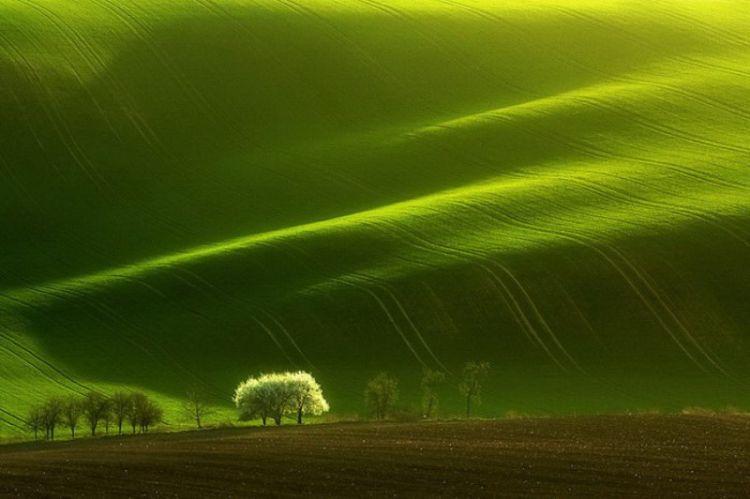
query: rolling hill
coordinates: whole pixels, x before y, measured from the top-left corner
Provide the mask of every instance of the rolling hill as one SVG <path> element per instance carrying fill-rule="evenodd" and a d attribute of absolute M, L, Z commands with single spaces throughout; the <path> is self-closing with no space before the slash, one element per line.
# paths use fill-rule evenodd
<path fill-rule="evenodd" d="M 180 421 L 177 405 L 187 386 L 200 383 L 229 414 L 229 396 L 238 381 L 263 369 L 310 369 L 322 383 L 336 413 L 361 412 L 363 383 L 381 369 L 401 377 L 403 405 L 414 403 L 423 365 L 456 374 L 466 360 L 485 359 L 493 364 L 480 413 L 494 415 L 510 410 L 543 414 L 750 405 L 750 5 L 740 0 L 681 2 L 677 1 L 293 0 L 0 0 L 0 432 L 16 432 L 26 408 L 50 394 L 130 387 L 149 391 L 167 404 L 170 422 Z M 452 379 L 442 398 L 443 413 L 457 412 L 461 404 Z"/>

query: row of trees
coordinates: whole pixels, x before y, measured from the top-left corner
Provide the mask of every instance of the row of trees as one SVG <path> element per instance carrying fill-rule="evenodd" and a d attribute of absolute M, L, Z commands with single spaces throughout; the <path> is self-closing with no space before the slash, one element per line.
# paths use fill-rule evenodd
<path fill-rule="evenodd" d="M 393 410 L 398 400 L 398 380 L 393 376 L 383 371 L 368 382 L 365 391 L 365 401 L 370 414 L 377 419 L 386 419 Z M 467 418 L 471 417 L 473 406 L 481 402 L 481 392 L 482 382 L 489 371 L 491 365 L 487 362 L 467 362 L 463 367 L 458 385 L 458 390 L 465 399 L 465 413 Z M 421 403 L 422 417 L 428 419 L 433 417 L 437 409 L 439 398 L 438 393 L 440 387 L 446 383 L 447 379 L 444 372 L 425 368 L 421 381 L 422 399 Z"/>
<path fill-rule="evenodd" d="M 80 396 L 50 397 L 42 404 L 31 408 L 26 419 L 26 425 L 36 441 L 42 433 L 46 440 L 54 440 L 57 428 L 63 427 L 69 429 L 71 438 L 75 438 L 82 425 L 94 436 L 101 427 L 108 434 L 112 425 L 120 436 L 128 425 L 134 434 L 138 432 L 144 433 L 163 420 L 162 408 L 142 392 L 117 392 L 109 396 L 93 391 Z M 322 388 L 310 373 L 300 371 L 265 374 L 249 378 L 237 387 L 233 399 L 243 421 L 259 418 L 265 427 L 269 418 L 280 426 L 284 416 L 293 416 L 298 424 L 302 424 L 305 415 L 319 415 L 329 411 L 330 407 L 323 395 Z M 365 400 L 371 415 L 377 419 L 385 419 L 390 416 L 398 400 L 398 379 L 383 371 L 368 382 L 365 391 Z M 480 403 L 481 385 L 491 366 L 486 362 L 467 362 L 463 367 L 458 386 L 460 392 L 465 398 L 466 416 L 470 418 L 473 406 Z M 422 417 L 429 419 L 435 415 L 439 401 L 439 389 L 448 381 L 445 372 L 426 369 L 421 379 L 422 399 L 421 403 Z M 202 428 L 202 418 L 211 413 L 211 408 L 205 401 L 205 397 L 198 389 L 187 392 L 184 409 L 198 427 Z"/>
<path fill-rule="evenodd" d="M 303 415 L 318 415 L 329 411 L 329 405 L 325 399 L 320 385 L 310 373 L 300 371 L 296 372 L 271 373 L 249 378 L 237 387 L 233 399 L 240 412 L 240 420 L 245 421 L 260 418 L 264 427 L 270 417 L 277 425 L 281 425 L 283 416 L 294 416 L 298 424 L 303 424 Z"/>
<path fill-rule="evenodd" d="M 56 429 L 63 427 L 70 431 L 71 438 L 75 438 L 78 431 L 83 423 L 93 437 L 102 426 L 107 434 L 112 426 L 117 427 L 118 434 L 122 434 L 124 425 L 132 426 L 132 433 L 146 433 L 150 427 L 162 421 L 163 410 L 145 394 L 138 392 L 117 392 L 109 396 L 93 391 L 80 396 L 60 397 L 50 397 L 42 404 L 31 408 L 26 419 L 26 425 L 36 441 L 43 432 L 45 440 L 54 440 Z"/>

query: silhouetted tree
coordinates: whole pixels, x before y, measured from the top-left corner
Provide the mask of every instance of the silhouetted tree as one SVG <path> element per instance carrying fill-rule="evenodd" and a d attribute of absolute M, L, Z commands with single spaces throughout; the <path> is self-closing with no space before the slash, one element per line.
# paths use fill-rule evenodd
<path fill-rule="evenodd" d="M 471 417 L 472 403 L 480 404 L 481 384 L 482 379 L 486 377 L 490 367 L 489 362 L 467 362 L 464 366 L 461 380 L 459 384 L 459 390 L 465 396 L 466 404 L 466 418 Z"/>
<path fill-rule="evenodd" d="M 52 397 L 47 400 L 43 407 L 43 418 L 46 435 L 46 440 L 54 440 L 55 436 L 55 430 L 61 419 L 65 405 L 65 401 L 59 397 Z"/>
<path fill-rule="evenodd" d="M 213 411 L 211 407 L 207 404 L 205 392 L 198 387 L 194 387 L 186 392 L 186 398 L 183 404 L 184 411 L 195 423 L 198 429 L 202 428 L 202 423 L 205 416 L 210 415 Z"/>
<path fill-rule="evenodd" d="M 70 430 L 71 434 L 71 438 L 75 438 L 76 430 L 83 412 L 81 400 L 75 396 L 71 396 L 65 400 L 65 402 L 62 413 L 63 422 Z"/>
<path fill-rule="evenodd" d="M 424 369 L 421 382 L 422 396 L 423 417 L 428 419 L 432 417 L 433 413 L 436 411 L 438 403 L 438 395 L 437 388 L 445 382 L 445 373 L 427 368 Z"/>
<path fill-rule="evenodd" d="M 96 392 L 88 392 L 84 397 L 82 401 L 83 415 L 89 425 L 92 436 L 96 435 L 96 432 L 99 422 L 103 420 L 110 408 L 109 399 L 103 394 Z"/>
<path fill-rule="evenodd" d="M 114 422 L 118 429 L 118 434 L 121 435 L 124 422 L 127 420 L 130 413 L 134 413 L 133 404 L 133 399 L 132 395 L 124 392 L 116 392 L 110 397 L 111 407 L 111 412 Z"/>
<path fill-rule="evenodd" d="M 24 422 L 27 429 L 34 434 L 34 440 L 38 440 L 38 435 L 40 430 L 45 427 L 45 410 L 43 406 L 35 406 L 30 409 Z"/>
<path fill-rule="evenodd" d="M 162 409 L 157 404 L 144 394 L 135 394 L 142 396 L 134 397 L 135 407 L 137 415 L 137 420 L 141 433 L 147 433 L 152 426 L 157 424 L 162 421 L 163 413 Z"/>
<path fill-rule="evenodd" d="M 398 398 L 398 380 L 387 373 L 383 372 L 368 382 L 365 391 L 365 401 L 370 413 L 380 420 L 385 419 L 389 414 Z"/>
<path fill-rule="evenodd" d="M 106 410 L 103 415 L 102 419 L 105 429 L 105 434 L 108 435 L 109 433 L 110 426 L 114 417 L 112 406 L 112 400 L 108 396 Z"/>
<path fill-rule="evenodd" d="M 131 403 L 126 407 L 126 418 L 132 429 L 132 433 L 135 434 L 139 425 L 141 409 L 146 406 L 148 400 L 145 394 L 138 392 L 134 392 L 130 394 Z"/>

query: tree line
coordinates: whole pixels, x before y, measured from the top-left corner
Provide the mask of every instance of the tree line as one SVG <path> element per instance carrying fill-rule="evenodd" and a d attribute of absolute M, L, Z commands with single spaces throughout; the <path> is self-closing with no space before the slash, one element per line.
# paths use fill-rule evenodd
<path fill-rule="evenodd" d="M 131 427 L 133 434 L 146 432 L 153 426 L 161 422 L 163 417 L 163 411 L 159 405 L 142 392 L 115 392 L 110 397 L 94 390 L 82 395 L 64 397 L 58 396 L 50 397 L 40 405 L 33 406 L 29 411 L 25 423 L 27 428 L 37 441 L 42 434 L 45 440 L 54 440 L 56 431 L 59 427 L 68 428 L 71 438 L 75 438 L 82 424 L 94 437 L 102 427 L 107 435 L 112 427 L 116 428 L 118 435 L 123 435 L 123 427 Z"/>
<path fill-rule="evenodd" d="M 25 423 L 36 441 L 42 434 L 45 440 L 54 440 L 56 432 L 61 427 L 69 429 L 71 438 L 75 438 L 82 426 L 94 436 L 102 429 L 107 434 L 115 427 L 119 436 L 129 427 L 132 434 L 144 433 L 163 420 L 163 409 L 143 392 L 116 392 L 109 396 L 93 390 L 82 395 L 64 397 L 54 396 L 29 410 Z M 269 419 L 281 426 L 283 417 L 293 417 L 299 425 L 307 415 L 319 415 L 331 410 L 320 385 L 310 373 L 299 371 L 265 374 L 249 378 L 236 388 L 233 399 L 242 422 L 259 418 L 265 427 Z M 386 419 L 392 415 L 399 396 L 398 379 L 386 372 L 381 372 L 367 383 L 365 390 L 365 402 L 371 416 L 380 420 Z M 491 367 L 488 362 L 467 362 L 462 369 L 457 387 L 464 398 L 466 417 L 471 417 L 473 407 L 480 403 L 482 382 Z M 421 380 L 421 416 L 426 419 L 433 418 L 438 408 L 439 390 L 447 381 L 446 373 L 425 368 Z M 193 420 L 198 428 L 202 428 L 202 418 L 212 412 L 200 390 L 191 390 L 186 394 L 183 409 Z"/>
<path fill-rule="evenodd" d="M 398 379 L 387 372 L 381 372 L 367 383 L 365 390 L 365 403 L 370 415 L 376 419 L 382 420 L 388 418 L 395 409 L 399 396 Z M 464 399 L 466 418 L 471 417 L 473 408 L 481 403 L 481 394 L 482 382 L 489 372 L 490 364 L 483 361 L 477 362 L 471 361 L 464 365 L 458 381 L 457 387 Z M 439 399 L 439 388 L 447 382 L 447 375 L 442 371 L 438 371 L 427 368 L 423 371 L 420 385 L 422 394 L 421 407 L 421 416 L 425 419 L 433 418 L 437 410 Z"/>
<path fill-rule="evenodd" d="M 239 420 L 246 421 L 259 418 L 264 427 L 270 418 L 277 425 L 281 425 L 285 416 L 295 417 L 298 424 L 302 424 L 304 415 L 319 415 L 329 411 L 329 406 L 318 383 L 310 373 L 300 371 L 264 374 L 249 378 L 236 388 L 233 399 L 239 411 Z M 365 402 L 370 415 L 379 420 L 388 419 L 392 414 L 398 401 L 399 391 L 397 378 L 386 372 L 382 372 L 367 382 L 365 390 Z M 490 363 L 482 361 L 471 361 L 463 366 L 457 385 L 465 403 L 465 414 L 467 418 L 471 417 L 473 408 L 481 403 L 482 382 L 490 370 Z M 432 419 L 437 411 L 439 400 L 439 390 L 449 380 L 445 372 L 428 369 L 424 369 L 420 384 L 422 393 L 421 408 L 421 416 L 426 419 Z"/>

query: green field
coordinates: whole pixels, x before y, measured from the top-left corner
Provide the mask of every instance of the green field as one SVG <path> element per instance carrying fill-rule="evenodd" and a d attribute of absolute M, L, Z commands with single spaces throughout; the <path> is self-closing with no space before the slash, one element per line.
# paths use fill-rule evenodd
<path fill-rule="evenodd" d="M 457 373 L 465 360 L 489 360 L 493 366 L 478 414 L 491 417 L 513 411 L 537 414 L 670 410 L 691 406 L 750 408 L 750 30 L 750 3 L 740 1 L 455 0 L 0 0 L 0 433 L 15 434 L 28 407 L 50 395 L 127 386 L 145 390 L 164 401 L 172 425 L 183 420 L 176 407 L 187 386 L 202 383 L 230 418 L 231 394 L 238 381 L 260 371 L 300 368 L 315 373 L 337 415 L 361 413 L 363 383 L 382 369 L 400 376 L 402 406 L 415 405 L 423 365 Z M 458 414 L 462 403 L 453 378 L 444 389 L 441 414 Z"/>

